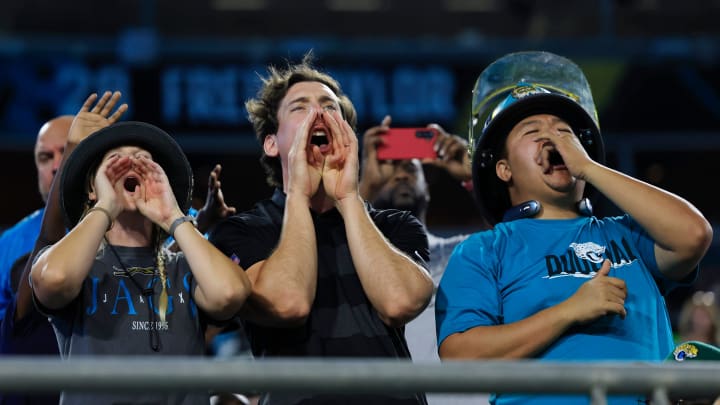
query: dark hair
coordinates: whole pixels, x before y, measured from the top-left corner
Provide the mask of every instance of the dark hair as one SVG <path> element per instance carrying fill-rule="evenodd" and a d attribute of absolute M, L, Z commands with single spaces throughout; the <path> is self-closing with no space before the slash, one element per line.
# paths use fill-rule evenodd
<path fill-rule="evenodd" d="M 258 141 L 262 146 L 266 136 L 277 133 L 278 123 L 277 115 L 279 106 L 282 100 L 293 85 L 300 82 L 315 81 L 328 86 L 338 98 L 342 114 L 351 127 L 355 129 L 357 122 L 357 114 L 351 101 L 342 91 L 338 82 L 328 74 L 322 72 L 312 66 L 312 52 L 308 52 L 303 58 L 302 62 L 298 64 L 289 64 L 283 69 L 278 69 L 273 66 L 268 67 L 268 77 L 261 77 L 262 85 L 258 91 L 256 97 L 246 101 L 245 105 L 248 112 L 248 117 L 253 126 Z M 282 171 L 279 157 L 268 157 L 264 152 L 260 161 L 267 175 L 266 180 L 270 186 L 282 186 Z"/>

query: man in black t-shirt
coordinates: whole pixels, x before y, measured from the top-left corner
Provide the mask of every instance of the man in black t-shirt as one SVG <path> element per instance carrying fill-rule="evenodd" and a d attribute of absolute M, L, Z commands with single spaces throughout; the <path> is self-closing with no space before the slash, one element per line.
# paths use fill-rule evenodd
<path fill-rule="evenodd" d="M 374 210 L 361 199 L 358 189 L 358 141 L 354 129 L 355 109 L 333 78 L 311 67 L 307 57 L 302 63 L 280 70 L 270 68 L 256 99 L 249 100 L 246 105 L 257 136 L 264 149 L 262 161 L 267 170 L 269 183 L 277 188 L 272 198 L 258 203 L 252 210 L 232 217 L 217 225 L 209 239 L 245 269 L 253 285 L 253 291 L 242 312 L 255 356 L 389 357 L 410 359 L 402 327 L 420 313 L 429 301 L 433 287 L 424 263 L 429 259 L 426 234 L 421 223 L 408 212 L 393 210 Z M 425 404 L 424 395 L 315 395 L 311 393 L 273 394 L 262 397 L 262 404 L 311 404 L 332 403 L 355 404 Z"/>

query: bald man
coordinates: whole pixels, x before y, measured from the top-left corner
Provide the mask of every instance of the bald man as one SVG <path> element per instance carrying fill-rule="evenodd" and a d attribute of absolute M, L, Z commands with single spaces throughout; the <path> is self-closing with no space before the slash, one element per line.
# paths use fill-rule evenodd
<path fill-rule="evenodd" d="M 30 214 L 8 229 L 0 237 L 0 320 L 4 317 L 6 309 L 17 287 L 17 277 L 13 277 L 11 269 L 17 269 L 21 272 L 24 266 L 24 262 L 31 251 L 38 235 L 44 210 L 44 206 Z M 69 130 L 73 120 L 74 116 L 70 115 L 63 115 L 55 118 L 45 123 L 39 130 L 34 150 L 34 159 L 37 170 L 39 191 L 44 203 L 46 203 L 51 184 L 61 162 Z"/>

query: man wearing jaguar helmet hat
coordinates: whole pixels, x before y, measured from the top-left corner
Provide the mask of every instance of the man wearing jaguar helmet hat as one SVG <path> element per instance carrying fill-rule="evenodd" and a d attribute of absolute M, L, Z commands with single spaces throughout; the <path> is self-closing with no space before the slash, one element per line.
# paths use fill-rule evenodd
<path fill-rule="evenodd" d="M 472 235 L 455 249 L 439 287 L 436 308 L 439 354 L 443 359 L 470 359 L 529 358 L 552 361 L 626 360 L 660 362 L 671 349 L 674 343 L 664 296 L 675 286 L 692 282 L 697 275 L 699 263 L 712 241 L 712 227 L 698 210 L 681 197 L 611 169 L 604 164 L 604 145 L 590 87 L 581 69 L 570 60 L 550 52 L 530 51 L 506 54 L 488 66 L 479 77 L 474 88 L 470 131 L 474 192 L 481 213 L 494 228 Z M 496 394 L 494 404 L 537 404 L 590 403 L 589 396 L 534 396 L 514 394 Z M 595 218 L 588 198 L 599 192 L 625 213 L 619 217 Z M 610 404 L 635 404 L 639 395 L 609 398 Z"/>

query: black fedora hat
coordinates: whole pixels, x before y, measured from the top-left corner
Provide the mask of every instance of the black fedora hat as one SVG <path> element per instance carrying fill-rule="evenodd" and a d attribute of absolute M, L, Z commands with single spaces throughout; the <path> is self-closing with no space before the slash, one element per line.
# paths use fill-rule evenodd
<path fill-rule="evenodd" d="M 186 156 L 179 145 L 171 136 L 161 129 L 153 125 L 143 122 L 130 121 L 118 123 L 99 130 L 89 136 L 78 144 L 66 161 L 62 169 L 60 180 L 60 201 L 65 217 L 66 226 L 70 229 L 80 221 L 87 201 L 86 181 L 88 174 L 93 172 L 97 169 L 104 154 L 111 149 L 123 146 L 135 146 L 143 148 L 152 154 L 153 160 L 162 167 L 168 178 L 176 199 L 181 210 L 186 213 L 190 207 L 193 184 L 193 173 Z"/>

